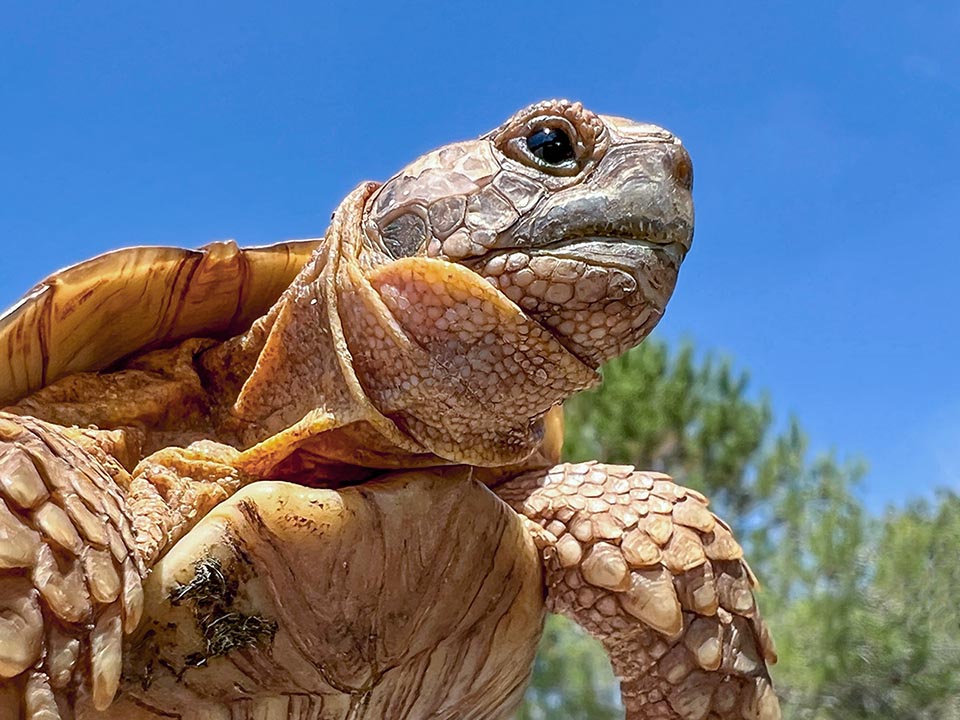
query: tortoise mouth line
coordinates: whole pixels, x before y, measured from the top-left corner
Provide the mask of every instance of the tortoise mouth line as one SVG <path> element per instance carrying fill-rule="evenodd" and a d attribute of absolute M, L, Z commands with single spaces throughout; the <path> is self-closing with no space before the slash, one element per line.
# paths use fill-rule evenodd
<path fill-rule="evenodd" d="M 679 244 L 680 240 L 658 240 L 643 236 L 610 235 L 606 234 L 593 234 L 589 235 L 580 235 L 569 237 L 546 244 L 532 247 L 531 249 L 554 249 L 586 243 L 594 242 L 611 243 L 648 247 L 652 249 L 664 247 L 675 244 Z"/>
<path fill-rule="evenodd" d="M 627 262 L 626 256 L 622 265 L 613 261 L 615 260 L 617 248 L 629 252 L 636 249 L 644 249 L 673 256 L 684 250 L 684 243 L 678 239 L 653 239 L 646 237 L 601 234 L 570 237 L 543 245 L 530 247 L 529 251 L 534 254 L 544 251 L 559 257 L 569 256 L 589 263 L 591 259 L 580 252 L 592 248 L 608 250 L 611 256 L 602 265 L 612 265 L 631 272 L 636 272 L 637 268 Z"/>
<path fill-rule="evenodd" d="M 692 242 L 692 224 L 679 217 L 669 221 L 631 218 L 620 222 L 605 222 L 585 224 L 579 228 L 575 227 L 559 237 L 547 235 L 544 242 L 529 242 L 501 248 L 507 252 L 525 252 L 532 255 L 542 252 L 554 253 L 559 250 L 585 248 L 591 245 L 604 248 L 604 255 L 609 255 L 612 261 L 618 247 L 623 249 L 627 255 L 639 248 L 665 253 L 681 261 Z M 589 258 L 581 258 L 588 262 Z"/>
<path fill-rule="evenodd" d="M 634 274 L 641 270 L 636 264 L 636 250 L 646 250 L 659 255 L 667 255 L 679 267 L 689 247 L 689 232 L 679 227 L 657 227 L 650 232 L 600 232 L 592 231 L 567 235 L 557 240 L 541 244 L 522 244 L 493 248 L 486 254 L 461 260 L 463 264 L 476 270 L 481 268 L 494 257 L 518 253 L 535 256 L 544 254 L 577 260 L 601 268 L 614 268 Z"/>
<path fill-rule="evenodd" d="M 618 223 L 602 223 L 586 225 L 568 232 L 558 239 L 536 246 L 542 248 L 551 248 L 584 241 L 598 241 L 647 246 L 653 248 L 675 245 L 689 247 L 692 237 L 691 224 L 681 219 L 666 221 L 647 219 L 642 220 L 633 219 Z"/>
<path fill-rule="evenodd" d="M 653 240 L 646 238 L 599 235 L 569 238 L 544 245 L 528 248 L 518 248 L 513 251 L 525 251 L 532 257 L 542 255 L 579 261 L 602 271 L 617 270 L 628 274 L 639 280 L 649 273 L 651 262 L 661 263 L 665 262 L 678 271 L 686 253 L 686 244 L 681 240 Z"/>

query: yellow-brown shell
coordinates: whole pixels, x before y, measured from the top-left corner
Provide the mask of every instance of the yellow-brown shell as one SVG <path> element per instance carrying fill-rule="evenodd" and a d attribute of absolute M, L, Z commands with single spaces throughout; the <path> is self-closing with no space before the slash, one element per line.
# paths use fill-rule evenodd
<path fill-rule="evenodd" d="M 228 337 L 242 332 L 278 298 L 322 241 L 310 238 L 243 250 L 232 241 L 214 242 L 198 250 L 163 247 L 136 247 L 110 252 L 59 271 L 37 285 L 0 318 L 0 408 L 72 373 L 101 370 L 132 354 L 175 343 L 193 336 Z"/>

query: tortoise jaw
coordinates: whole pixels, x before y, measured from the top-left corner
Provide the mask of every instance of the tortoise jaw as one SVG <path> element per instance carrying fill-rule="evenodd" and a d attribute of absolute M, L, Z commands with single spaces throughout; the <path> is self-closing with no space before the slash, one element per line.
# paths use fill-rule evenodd
<path fill-rule="evenodd" d="M 521 301 L 527 313 L 550 332 L 562 345 L 582 362 L 593 368 L 625 352 L 645 339 L 662 317 L 675 285 L 686 248 L 683 242 L 656 243 L 648 241 L 590 237 L 564 243 L 542 251 L 554 258 L 581 263 L 587 267 L 573 289 L 573 297 L 563 302 L 549 302 L 565 298 L 547 295 L 537 304 Z"/>
<path fill-rule="evenodd" d="M 569 352 L 592 369 L 640 343 L 659 321 L 675 286 L 680 266 L 688 248 L 690 234 L 683 224 L 643 236 L 580 234 L 537 246 L 506 249 L 478 262 L 469 263 L 472 268 L 516 304 L 530 318 L 548 331 Z"/>

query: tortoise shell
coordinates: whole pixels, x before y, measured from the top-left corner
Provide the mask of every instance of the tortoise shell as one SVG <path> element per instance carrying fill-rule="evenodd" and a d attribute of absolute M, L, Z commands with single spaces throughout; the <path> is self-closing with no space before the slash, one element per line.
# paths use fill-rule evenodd
<path fill-rule="evenodd" d="M 103 370 L 130 355 L 173 344 L 193 336 L 226 338 L 244 331 L 275 302 L 319 245 L 322 239 L 305 239 L 240 250 L 234 241 L 214 242 L 198 250 L 169 247 L 134 247 L 110 252 L 61 270 L 35 286 L 20 301 L 0 317 L 0 408 L 72 373 Z"/>

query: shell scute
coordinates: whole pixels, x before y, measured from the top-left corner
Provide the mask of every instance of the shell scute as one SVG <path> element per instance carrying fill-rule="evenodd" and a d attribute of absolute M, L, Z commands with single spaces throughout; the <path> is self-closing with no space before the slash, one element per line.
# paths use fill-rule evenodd
<path fill-rule="evenodd" d="M 133 353 L 173 344 L 191 337 L 226 337 L 243 331 L 275 301 L 320 244 L 320 239 L 308 239 L 240 250 L 233 241 L 213 243 L 197 250 L 162 247 L 136 247 L 110 252 L 59 271 L 37 285 L 0 318 L 0 408 L 72 373 L 100 370 Z"/>

